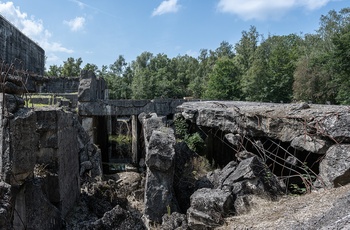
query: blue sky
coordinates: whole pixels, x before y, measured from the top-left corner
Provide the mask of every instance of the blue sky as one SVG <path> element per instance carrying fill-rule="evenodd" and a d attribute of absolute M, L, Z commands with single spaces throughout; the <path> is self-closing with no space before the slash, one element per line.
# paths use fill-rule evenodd
<path fill-rule="evenodd" d="M 99 67 L 112 64 L 119 55 L 123 55 L 129 63 L 146 50 L 154 54 L 163 53 L 171 57 L 188 54 L 197 57 L 201 49 L 216 49 L 222 41 L 226 41 L 233 45 L 239 41 L 242 30 L 249 30 L 251 25 L 256 26 L 257 30 L 265 36 L 272 35 L 284 35 L 292 33 L 314 33 L 319 26 L 319 18 L 330 10 L 339 10 L 346 7 L 350 7 L 350 0 L 126 0 L 22 0 L 0 1 L 0 13 L 30 38 L 35 41 L 45 50 L 47 58 L 46 67 L 53 65 L 61 65 L 69 57 L 82 58 L 83 62 L 82 67 L 88 63 L 95 64 Z"/>

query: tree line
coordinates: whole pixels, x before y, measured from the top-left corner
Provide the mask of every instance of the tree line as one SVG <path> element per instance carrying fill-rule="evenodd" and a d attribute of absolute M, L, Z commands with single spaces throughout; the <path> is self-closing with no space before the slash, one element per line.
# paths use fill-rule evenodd
<path fill-rule="evenodd" d="M 123 55 L 119 55 L 115 62 L 109 66 L 105 65 L 100 69 L 94 64 L 87 63 L 82 69 L 82 59 L 69 58 L 60 66 L 53 65 L 44 73 L 48 76 L 79 76 L 81 69 L 95 71 L 97 76 L 105 79 L 108 85 L 111 99 L 142 99 L 191 97 L 201 99 L 228 100 L 238 100 L 272 102 L 310 101 L 317 103 L 350 104 L 350 8 L 345 8 L 337 12 L 333 10 L 320 17 L 320 27 L 312 34 L 269 35 L 266 37 L 258 32 L 255 26 L 251 26 L 248 31 L 243 31 L 240 40 L 233 45 L 223 40 L 216 50 L 201 49 L 198 58 L 187 55 L 180 55 L 171 59 L 165 54 L 155 54 L 148 52 L 142 52 L 132 63 L 127 63 Z"/>

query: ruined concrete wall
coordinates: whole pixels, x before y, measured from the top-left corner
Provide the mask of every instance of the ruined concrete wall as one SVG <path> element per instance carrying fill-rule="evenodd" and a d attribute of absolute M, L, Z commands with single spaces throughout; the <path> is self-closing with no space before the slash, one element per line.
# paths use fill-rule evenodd
<path fill-rule="evenodd" d="M 45 51 L 37 44 L 26 36 L 21 32 L 14 26 L 3 17 L 0 14 L 0 61 L 6 64 L 14 64 L 16 69 L 43 75 L 44 70 L 45 58 Z"/>
<path fill-rule="evenodd" d="M 37 163 L 43 165 L 47 165 L 52 173 L 56 174 L 55 176 L 51 176 L 50 180 L 56 182 L 56 186 L 46 188 L 49 190 L 48 194 L 57 194 L 51 197 L 51 202 L 57 205 L 57 207 L 61 210 L 62 216 L 65 216 L 78 197 L 80 192 L 79 177 L 79 145 L 77 131 L 74 124 L 77 120 L 77 117 L 73 114 L 55 110 L 47 111 L 43 110 L 41 111 L 36 111 L 37 116 L 38 130 L 40 136 L 40 140 L 39 144 L 40 148 L 38 152 Z"/>
<path fill-rule="evenodd" d="M 93 170 L 92 176 L 101 175 L 100 154 L 90 142 L 86 134 L 85 135 L 76 115 L 59 109 L 55 110 L 33 110 L 25 108 L 18 108 L 11 116 L 5 111 L 4 115 L 0 121 L 1 131 L 1 151 L 0 155 L 1 177 L 0 181 L 3 181 L 11 186 L 11 209 L 5 214 L 12 217 L 6 224 L 17 229 L 62 229 L 63 219 L 74 205 L 80 194 L 80 176 L 88 170 Z"/>
<path fill-rule="evenodd" d="M 26 89 L 31 93 L 74 93 L 78 92 L 78 90 L 80 79 L 79 77 L 53 77 L 31 76 L 27 78 L 26 75 L 23 80 L 26 82 Z"/>

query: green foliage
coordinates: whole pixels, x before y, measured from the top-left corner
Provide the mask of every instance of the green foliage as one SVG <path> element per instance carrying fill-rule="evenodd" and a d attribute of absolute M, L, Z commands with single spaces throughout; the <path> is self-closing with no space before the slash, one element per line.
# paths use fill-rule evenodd
<path fill-rule="evenodd" d="M 83 62 L 81 58 L 75 59 L 73 57 L 69 57 L 68 59 L 67 57 L 67 61 L 64 61 L 61 72 L 62 76 L 69 77 L 76 77 L 80 76 L 81 67 L 80 67 L 82 63 Z"/>
<path fill-rule="evenodd" d="M 239 100 L 241 96 L 239 75 L 239 71 L 233 60 L 234 59 L 220 58 L 216 63 L 212 72 L 209 76 L 209 80 L 203 97 L 206 99 L 227 100 Z"/>
<path fill-rule="evenodd" d="M 204 150 L 205 146 L 205 142 L 204 141 L 198 132 L 196 132 L 192 134 L 189 133 L 188 128 L 188 124 L 187 124 L 185 119 L 181 117 L 176 119 L 175 119 L 174 123 L 175 131 L 177 137 L 184 141 L 191 150 L 197 153 L 200 153 Z"/>
<path fill-rule="evenodd" d="M 50 69 L 46 72 L 45 71 L 45 76 L 52 77 L 56 77 L 61 76 L 62 71 L 62 67 L 58 67 L 57 65 L 52 65 L 48 68 Z"/>
<path fill-rule="evenodd" d="M 185 138 L 186 134 L 187 136 L 188 130 L 188 124 L 187 124 L 185 119 L 181 117 L 182 118 L 178 118 L 174 120 L 174 124 L 176 135 L 181 139 Z"/>
<path fill-rule="evenodd" d="M 288 102 L 295 100 L 312 101 L 316 103 L 324 103 L 328 101 L 341 104 L 350 104 L 350 57 L 350 8 L 345 8 L 337 12 L 332 10 L 327 14 L 321 16 L 319 29 L 313 34 L 308 34 L 301 36 L 293 34 L 268 36 L 266 40 L 258 32 L 255 26 L 251 26 L 248 31 L 242 31 L 241 38 L 234 46 L 224 40 L 215 50 L 201 49 L 199 56 L 195 58 L 187 55 L 170 58 L 165 54 L 160 53 L 155 55 L 149 52 L 142 52 L 132 63 L 127 63 L 123 56 L 119 55 L 115 62 L 109 66 L 105 65 L 100 69 L 95 65 L 89 63 L 84 66 L 83 70 L 91 70 L 106 80 L 109 89 L 110 99 L 143 99 L 192 97 L 200 99 L 231 100 L 242 100 L 276 102 Z M 82 58 L 75 59 L 71 57 L 60 66 L 53 65 L 45 72 L 45 76 L 80 76 Z"/>
<path fill-rule="evenodd" d="M 205 143 L 204 141 L 198 132 L 195 133 L 190 135 L 186 135 L 184 140 L 188 147 L 193 151 L 197 153 L 201 153 L 204 149 L 205 147 Z"/>
<path fill-rule="evenodd" d="M 109 138 L 108 138 L 110 142 L 115 142 L 121 145 L 125 144 L 129 144 L 131 141 L 131 137 L 127 135 L 109 135 Z"/>

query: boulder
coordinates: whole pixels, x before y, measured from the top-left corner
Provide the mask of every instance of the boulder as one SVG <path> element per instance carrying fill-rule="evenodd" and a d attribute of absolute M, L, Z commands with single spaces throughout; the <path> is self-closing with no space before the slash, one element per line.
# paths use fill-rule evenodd
<path fill-rule="evenodd" d="M 350 181 L 350 144 L 340 144 L 338 145 L 334 145 L 330 147 L 325 156 L 323 160 L 321 161 L 320 166 L 319 178 L 316 183 L 316 186 L 320 186 L 324 185 L 329 188 L 342 186 L 348 184 Z"/>
<path fill-rule="evenodd" d="M 187 211 L 188 224 L 191 229 L 203 229 L 216 227 L 222 225 L 223 221 L 223 218 L 234 212 L 233 211 L 233 197 L 231 192 L 224 191 L 220 189 L 214 189 L 204 188 L 196 191 L 191 197 L 191 207 Z"/>
<path fill-rule="evenodd" d="M 162 230 L 186 230 L 188 229 L 188 225 L 187 221 L 186 216 L 185 214 L 181 214 L 177 212 L 173 212 L 171 215 L 167 214 L 164 215 L 162 219 L 162 224 L 160 228 Z"/>
<path fill-rule="evenodd" d="M 320 154 L 324 154 L 328 148 L 329 147 L 327 142 L 324 140 L 316 138 L 314 138 L 308 135 L 303 135 L 296 137 L 292 140 L 291 145 L 294 148 L 308 151 L 309 152 Z"/>
<path fill-rule="evenodd" d="M 97 229 L 112 230 L 116 229 L 135 230 L 141 230 L 146 229 L 144 225 L 140 219 L 139 218 L 135 218 L 130 212 L 122 208 L 121 206 L 117 205 L 111 210 L 105 213 L 104 213 L 103 217 L 97 220 L 88 226 L 87 229 Z"/>
<path fill-rule="evenodd" d="M 214 186 L 214 188 L 221 188 L 221 187 L 224 182 L 236 169 L 238 164 L 234 161 L 231 161 L 221 170 L 218 169 L 214 171 L 208 173 L 207 177 L 209 180 Z"/>
<path fill-rule="evenodd" d="M 175 140 L 174 133 L 172 129 L 166 128 L 166 132 L 158 131 L 156 130 L 152 132 L 152 135 L 149 141 L 147 154 L 146 157 L 146 165 L 149 169 L 154 170 L 166 172 L 171 168 L 173 169 L 174 165 L 175 149 L 174 150 Z"/>
<path fill-rule="evenodd" d="M 236 197 L 246 195 L 252 194 L 269 198 L 273 199 L 277 198 L 285 192 L 278 179 L 269 169 L 262 161 L 259 157 L 255 156 L 244 160 L 240 162 L 233 172 L 232 169 L 227 172 L 222 172 L 222 174 L 226 175 L 220 187 L 223 190 L 232 192 Z"/>

